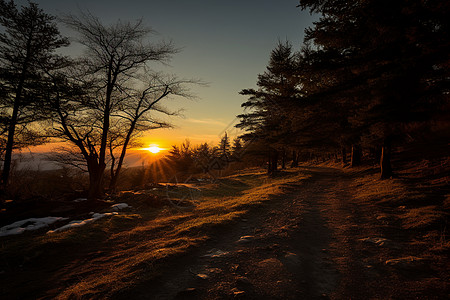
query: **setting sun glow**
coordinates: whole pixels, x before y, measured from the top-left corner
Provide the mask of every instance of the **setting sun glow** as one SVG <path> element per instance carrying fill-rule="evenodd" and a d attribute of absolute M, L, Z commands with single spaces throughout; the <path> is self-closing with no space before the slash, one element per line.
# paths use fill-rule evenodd
<path fill-rule="evenodd" d="M 152 146 L 148 148 L 148 152 L 149 151 L 154 154 L 159 153 L 161 150 L 162 149 L 157 146 Z"/>

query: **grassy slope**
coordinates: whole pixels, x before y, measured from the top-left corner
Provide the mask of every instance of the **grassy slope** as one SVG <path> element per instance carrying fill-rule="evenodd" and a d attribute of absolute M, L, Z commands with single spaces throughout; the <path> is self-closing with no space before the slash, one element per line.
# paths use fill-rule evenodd
<path fill-rule="evenodd" d="M 169 193 L 174 200 L 188 196 L 189 202 L 195 203 L 195 208 L 167 208 L 155 209 L 145 205 L 145 195 L 126 196 L 126 202 L 133 206 L 131 210 L 114 217 L 100 220 L 85 227 L 51 235 L 41 235 L 34 233 L 0 239 L 2 259 L 0 263 L 0 279 L 4 283 L 0 292 L 10 297 L 29 298 L 43 295 L 62 299 L 83 297 L 87 298 L 109 296 L 138 282 L 157 276 L 165 261 L 175 258 L 200 245 L 219 227 L 232 223 L 236 218 L 241 217 L 252 207 L 271 199 L 272 195 L 283 195 L 283 184 L 298 181 L 306 177 L 298 169 L 269 179 L 262 170 L 246 170 L 240 174 L 224 178 L 213 184 L 201 184 L 198 189 L 178 188 Z M 424 177 L 422 171 L 416 168 L 404 168 L 399 178 L 380 181 L 375 170 L 369 168 L 351 169 L 346 170 L 352 177 L 351 192 L 354 203 L 374 203 L 379 221 L 392 223 L 411 237 L 410 243 L 421 253 L 438 261 L 443 261 L 450 248 L 447 229 L 448 213 L 450 208 L 448 193 L 448 176 L 439 169 L 449 167 L 441 163 L 426 168 L 432 175 Z"/>
<path fill-rule="evenodd" d="M 377 293 L 400 299 L 437 299 L 449 292 L 448 286 L 450 266 L 449 262 L 450 246 L 448 231 L 449 212 L 448 183 L 449 178 L 445 176 L 440 176 L 439 183 L 430 177 L 421 175 L 421 179 L 417 182 L 411 174 L 417 174 L 417 167 L 403 169 L 396 178 L 388 180 L 379 180 L 379 173 L 372 170 L 363 168 L 346 171 L 352 177 L 351 184 L 347 188 L 351 194 L 351 205 L 356 205 L 366 218 L 358 229 L 365 228 L 366 232 L 373 232 L 373 236 L 369 235 L 370 238 L 383 237 L 388 239 L 386 244 L 360 243 L 355 258 L 358 254 L 360 261 L 374 267 L 375 271 L 381 272 L 378 285 L 380 290 L 370 290 L 370 284 L 366 287 L 363 281 L 358 287 L 344 278 L 348 296 L 355 296 L 354 292 L 359 289 L 363 296 Z M 350 235 L 351 230 L 339 230 L 345 237 Z M 349 265 L 352 261 L 348 261 L 343 264 Z M 346 266 L 341 267 L 345 271 Z"/>
<path fill-rule="evenodd" d="M 157 209 L 146 207 L 142 196 L 135 197 L 136 201 L 128 195 L 126 202 L 136 208 L 110 218 L 106 218 L 84 227 L 49 235 L 39 235 L 28 233 L 21 236 L 8 237 L 1 240 L 3 260 L 0 267 L 5 271 L 1 279 L 5 282 L 3 293 L 10 296 L 28 297 L 33 296 L 56 296 L 61 299 L 72 297 L 90 297 L 110 295 L 140 280 L 149 279 L 156 274 L 165 260 L 182 254 L 209 238 L 209 233 L 216 227 L 226 224 L 243 215 L 253 206 L 270 199 L 271 195 L 283 194 L 282 184 L 297 181 L 302 177 L 298 172 L 288 172 L 280 177 L 268 179 L 262 170 L 248 170 L 240 174 L 221 179 L 217 183 L 201 185 L 200 190 L 182 189 L 170 195 L 176 203 L 175 197 L 185 198 L 187 194 L 195 204 L 195 208 L 167 208 Z"/>

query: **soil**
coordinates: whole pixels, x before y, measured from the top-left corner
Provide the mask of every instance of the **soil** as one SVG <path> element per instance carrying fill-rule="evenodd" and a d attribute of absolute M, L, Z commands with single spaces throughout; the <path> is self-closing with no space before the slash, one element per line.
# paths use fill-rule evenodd
<path fill-rule="evenodd" d="M 450 299 L 448 259 L 425 255 L 419 243 L 414 243 L 415 232 L 402 229 L 397 218 L 391 217 L 398 214 L 398 207 L 380 206 L 368 201 L 358 200 L 353 197 L 354 179 L 362 174 L 325 167 L 304 167 L 303 171 L 312 176 L 308 179 L 286 187 L 286 194 L 251 211 L 243 218 L 230 225 L 219 228 L 213 237 L 205 245 L 174 261 L 168 261 L 157 278 L 121 292 L 115 299 L 339 299 Z"/>

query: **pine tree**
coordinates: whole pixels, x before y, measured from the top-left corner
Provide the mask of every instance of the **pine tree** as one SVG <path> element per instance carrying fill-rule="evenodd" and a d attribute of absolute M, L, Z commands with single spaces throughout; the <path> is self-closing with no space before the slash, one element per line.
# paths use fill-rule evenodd
<path fill-rule="evenodd" d="M 243 154 L 243 148 L 241 140 L 241 138 L 237 137 L 233 140 L 233 145 L 231 151 L 232 149 L 232 154 L 233 160 L 238 161 L 240 161 Z"/>
<path fill-rule="evenodd" d="M 43 106 L 42 83 L 45 79 L 45 72 L 57 65 L 58 57 L 54 52 L 59 48 L 68 45 L 68 40 L 61 36 L 57 27 L 54 17 L 43 12 L 36 3 L 29 2 L 28 6 L 22 6 L 19 11 L 14 1 L 0 0 L 0 24 L 2 28 L 0 35 L 0 84 L 3 91 L 0 101 L 2 111 L 1 115 L 7 126 L 4 131 L 7 135 L 5 146 L 5 154 L 1 182 L 3 186 L 8 185 L 13 149 L 17 144 L 17 129 L 20 128 L 33 134 L 28 125 L 45 117 L 39 112 Z M 38 141 L 32 138 L 28 141 Z"/>
<path fill-rule="evenodd" d="M 210 171 L 212 162 L 214 160 L 215 156 L 214 149 L 207 143 L 202 143 L 194 149 L 193 157 L 194 157 L 195 164 L 197 168 L 198 169 L 204 173 L 208 173 Z"/>
<path fill-rule="evenodd" d="M 227 133 L 226 131 L 223 137 L 222 137 L 218 146 L 218 153 L 221 159 L 222 159 L 227 162 L 228 162 L 230 158 L 231 148 L 230 141 Z"/>
<path fill-rule="evenodd" d="M 346 113 L 341 114 L 344 123 L 349 130 L 339 130 L 343 139 L 353 143 L 361 140 L 367 145 L 382 145 L 383 152 L 381 164 L 383 178 L 389 178 L 393 172 L 390 163 L 392 143 L 405 134 L 405 124 L 430 120 L 439 107 L 445 107 L 449 97 L 445 92 L 445 76 L 449 59 L 448 21 L 444 17 L 449 15 L 449 4 L 432 1 L 349 1 L 326 1 L 300 0 L 300 6 L 322 15 L 320 20 L 306 32 L 306 40 L 314 43 L 315 47 L 306 57 L 310 62 L 309 74 L 316 77 L 324 75 L 325 79 L 312 94 L 326 105 L 341 103 Z"/>
<path fill-rule="evenodd" d="M 237 127 L 247 131 L 241 136 L 244 141 L 255 143 L 266 149 L 269 162 L 268 172 L 271 173 L 277 169 L 278 153 L 278 148 L 282 147 L 286 144 L 290 145 L 294 141 L 289 137 L 291 130 L 291 110 L 290 108 L 299 96 L 299 79 L 296 75 L 298 64 L 298 55 L 292 50 L 292 45 L 288 42 L 283 43 L 279 42 L 275 49 L 271 52 L 267 70 L 262 74 L 258 75 L 258 89 L 244 89 L 239 94 L 250 97 L 241 105 L 249 111 L 238 116 L 241 120 Z"/>

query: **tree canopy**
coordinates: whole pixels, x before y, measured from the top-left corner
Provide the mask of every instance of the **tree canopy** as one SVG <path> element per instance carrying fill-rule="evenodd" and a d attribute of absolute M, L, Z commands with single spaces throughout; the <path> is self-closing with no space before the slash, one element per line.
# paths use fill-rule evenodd
<path fill-rule="evenodd" d="M 27 6 L 23 6 L 19 9 L 13 1 L 0 0 L 0 25 L 3 29 L 0 33 L 0 138 L 0 145 L 4 154 L 4 160 L 1 181 L 3 186 L 8 184 L 13 149 L 38 144 L 44 141 L 41 134 L 33 125 L 37 121 L 47 118 L 46 113 L 42 110 L 45 96 L 42 92 L 43 83 L 47 80 L 46 74 L 48 70 L 58 68 L 59 64 L 57 63 L 60 58 L 55 52 L 58 48 L 69 45 L 68 40 L 60 35 L 54 16 L 47 14 L 34 3 L 29 2 Z"/>
<path fill-rule="evenodd" d="M 301 1 L 299 6 L 319 15 L 319 20 L 306 30 L 304 44 L 299 50 L 294 52 L 291 45 L 279 43 L 271 54 L 266 73 L 258 75 L 257 85 L 259 90 L 245 89 L 240 94 L 250 97 L 242 106 L 253 110 L 239 116 L 241 121 L 238 127 L 245 129 L 244 139 L 256 138 L 263 143 L 279 150 L 284 147 L 293 147 L 301 151 L 330 152 L 352 146 L 355 154 L 361 145 L 367 148 L 382 148 L 384 170 L 381 177 L 391 177 L 390 160 L 391 145 L 415 134 L 410 128 L 427 127 L 434 118 L 444 120 L 449 108 L 448 79 L 450 45 L 448 37 L 449 30 L 448 26 L 449 4 L 436 1 L 359 1 Z"/>

